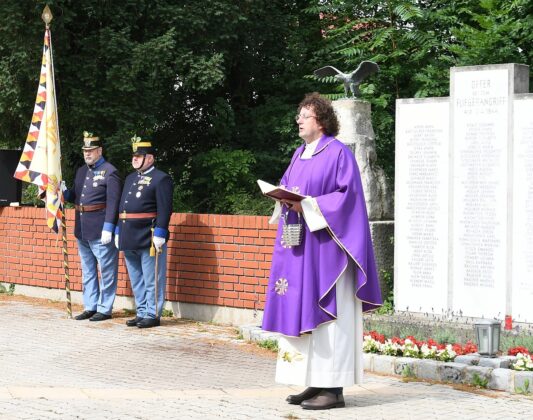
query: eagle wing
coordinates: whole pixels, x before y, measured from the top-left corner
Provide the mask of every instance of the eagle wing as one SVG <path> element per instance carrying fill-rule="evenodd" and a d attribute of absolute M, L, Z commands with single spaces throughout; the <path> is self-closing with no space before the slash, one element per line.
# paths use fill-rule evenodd
<path fill-rule="evenodd" d="M 357 69 L 352 73 L 351 81 L 356 84 L 360 83 L 369 75 L 379 71 L 379 66 L 375 62 L 369 61 L 364 61 L 359 64 Z"/>
<path fill-rule="evenodd" d="M 321 68 L 314 71 L 314 75 L 320 78 L 334 76 L 339 75 L 337 74 L 343 75 L 343 73 L 334 67 L 332 66 L 326 66 Z"/>

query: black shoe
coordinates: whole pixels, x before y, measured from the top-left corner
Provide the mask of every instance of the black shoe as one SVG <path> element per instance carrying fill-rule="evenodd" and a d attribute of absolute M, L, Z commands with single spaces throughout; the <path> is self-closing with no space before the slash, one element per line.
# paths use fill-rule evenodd
<path fill-rule="evenodd" d="M 98 312 L 92 316 L 89 320 L 92 321 L 101 321 L 109 319 L 111 319 L 112 315 L 108 315 Z"/>
<path fill-rule="evenodd" d="M 303 409 L 314 410 L 323 410 L 335 408 L 340 408 L 345 407 L 345 402 L 342 393 L 338 394 L 331 392 L 324 388 L 319 394 L 312 398 L 304 401 L 300 404 Z"/>
<path fill-rule="evenodd" d="M 132 327 L 137 326 L 137 324 L 144 318 L 138 316 L 133 319 L 128 320 L 127 319 L 126 324 L 128 327 Z"/>
<path fill-rule="evenodd" d="M 83 312 L 75 317 L 76 320 L 84 320 L 90 318 L 95 314 L 96 314 L 96 311 L 87 311 L 87 310 Z"/>
<path fill-rule="evenodd" d="M 312 398 L 322 391 L 322 388 L 308 387 L 302 393 L 294 395 L 289 395 L 286 399 L 286 401 L 290 404 L 298 405 L 300 404 L 305 400 Z"/>
<path fill-rule="evenodd" d="M 143 318 L 142 320 L 137 323 L 137 327 L 142 328 L 148 328 L 155 327 L 160 325 L 160 319 L 158 318 Z"/>

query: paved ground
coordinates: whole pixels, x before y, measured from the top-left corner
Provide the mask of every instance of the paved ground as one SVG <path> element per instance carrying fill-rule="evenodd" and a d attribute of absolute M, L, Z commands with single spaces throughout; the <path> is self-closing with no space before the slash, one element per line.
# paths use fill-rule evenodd
<path fill-rule="evenodd" d="M 284 403 L 285 396 L 300 389 L 277 385 L 273 381 L 275 359 L 273 355 L 237 339 L 235 329 L 201 323 L 165 319 L 162 327 L 145 330 L 125 327 L 123 317 L 99 323 L 68 320 L 61 306 L 0 295 L 0 419 L 205 419 L 218 418 L 241 419 L 352 419 L 533 419 L 533 398 L 493 392 L 481 394 L 457 390 L 448 386 L 414 382 L 404 383 L 400 379 L 366 374 L 364 385 L 345 389 L 347 408 L 321 412 L 312 412 Z"/>

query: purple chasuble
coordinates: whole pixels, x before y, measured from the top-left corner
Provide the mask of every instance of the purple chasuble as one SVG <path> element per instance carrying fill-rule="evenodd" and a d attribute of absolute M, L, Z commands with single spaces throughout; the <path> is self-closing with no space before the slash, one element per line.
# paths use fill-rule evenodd
<path fill-rule="evenodd" d="M 302 218 L 304 228 L 302 244 L 286 249 L 281 242 L 282 220 L 279 224 L 273 254 L 262 327 L 266 331 L 278 332 L 288 336 L 297 336 L 315 329 L 321 324 L 336 319 L 337 310 L 336 297 L 336 283 L 351 258 L 355 264 L 355 283 L 356 295 L 363 303 L 363 311 L 373 310 L 382 304 L 381 294 L 371 239 L 364 195 L 359 171 L 353 152 L 334 137 L 322 136 L 311 159 L 300 160 L 304 145 L 297 149 L 282 179 L 281 184 L 304 195 L 315 198 L 328 227 L 311 233 Z M 296 223 L 298 214 L 289 210 L 287 223 Z"/>

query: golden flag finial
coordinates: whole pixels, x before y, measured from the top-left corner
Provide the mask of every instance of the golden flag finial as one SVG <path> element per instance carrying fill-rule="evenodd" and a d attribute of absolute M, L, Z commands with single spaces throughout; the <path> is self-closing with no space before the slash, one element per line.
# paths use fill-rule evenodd
<path fill-rule="evenodd" d="M 53 16 L 51 10 L 48 5 L 46 5 L 41 16 L 47 27 L 48 27 L 53 18 Z"/>

